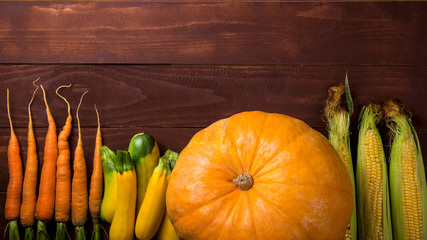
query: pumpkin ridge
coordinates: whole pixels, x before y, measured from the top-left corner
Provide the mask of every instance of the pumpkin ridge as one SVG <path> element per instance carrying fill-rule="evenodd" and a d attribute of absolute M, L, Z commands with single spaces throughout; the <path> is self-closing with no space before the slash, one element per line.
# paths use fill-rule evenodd
<path fill-rule="evenodd" d="M 289 216 L 288 216 L 278 208 L 277 204 L 270 200 L 261 193 L 255 189 L 253 189 L 253 193 L 258 196 L 258 197 L 269 205 L 271 205 L 274 210 L 275 210 L 288 220 L 288 222 L 292 224 L 298 231 L 300 233 L 304 233 L 304 239 L 308 239 L 307 233 L 305 233 L 301 227 L 292 220 L 291 220 Z"/>
<path fill-rule="evenodd" d="M 256 226 L 255 221 L 253 215 L 253 205 L 251 203 L 251 197 L 249 197 L 249 193 L 245 193 L 246 197 L 247 197 L 249 213 L 250 213 L 250 217 L 252 224 L 254 233 L 255 239 L 258 239 L 257 234 Z"/>
<path fill-rule="evenodd" d="M 229 198 L 234 200 L 233 206 L 228 209 L 226 214 L 224 214 L 224 221 L 222 221 L 221 231 L 219 232 L 217 237 L 215 239 L 219 239 L 220 234 L 222 233 L 222 229 L 226 228 L 225 227 L 226 220 L 230 218 L 231 213 L 234 208 L 240 194 L 240 193 L 234 190 L 232 190 L 232 191 L 226 194 L 216 197 L 204 204 L 200 204 L 200 205 L 192 209 L 193 210 L 186 215 L 182 216 L 174 221 L 174 226 L 180 226 L 179 222 L 187 220 L 186 218 L 192 218 L 191 216 L 198 210 L 203 207 L 204 207 L 209 204 L 212 204 L 217 200 L 230 194 L 233 194 L 237 196 L 232 196 Z M 227 205 L 231 207 L 231 204 Z"/>
<path fill-rule="evenodd" d="M 276 152 L 274 156 L 275 157 L 270 156 L 271 160 L 267 163 L 274 162 L 279 156 L 280 155 L 284 153 L 284 152 L 289 153 L 289 151 L 286 151 L 286 149 L 297 143 L 301 138 L 314 130 L 310 128 L 308 128 L 302 132 L 299 136 L 287 145 L 281 149 L 277 151 Z M 269 172 L 277 169 L 278 168 L 274 168 L 270 170 L 268 170 L 260 175 L 259 175 L 262 169 L 265 169 L 266 165 L 269 165 L 267 164 L 263 165 L 260 165 L 259 169 L 258 169 L 253 173 L 251 173 L 254 179 L 262 176 L 269 173 Z M 297 163 L 296 161 L 292 161 L 292 163 Z M 290 165 L 284 165 L 287 167 Z"/>
<path fill-rule="evenodd" d="M 283 182 L 276 182 L 273 181 L 269 182 L 256 182 L 258 183 L 256 187 L 257 188 L 265 189 L 269 191 L 272 191 L 267 188 L 261 185 L 266 184 L 264 185 L 273 184 L 280 184 L 289 187 L 298 187 L 311 188 L 315 189 L 319 187 L 320 186 L 323 188 L 328 188 L 326 189 L 332 190 L 339 193 L 350 194 L 351 192 L 346 191 L 339 189 L 334 188 L 330 186 L 327 184 L 287 184 Z"/>
<path fill-rule="evenodd" d="M 233 190 L 222 195 L 219 195 L 215 197 L 204 203 L 202 203 L 192 209 L 192 211 L 188 214 L 184 216 L 182 216 L 176 220 L 176 222 L 180 221 L 183 218 L 185 218 L 185 216 L 189 216 L 193 215 L 193 213 L 209 204 L 210 204 L 218 200 L 231 194 L 238 194 L 238 192 L 233 187 Z M 232 196 L 231 196 L 230 198 L 236 198 Z"/>
<path fill-rule="evenodd" d="M 222 173 L 232 175 L 233 177 L 234 178 L 238 176 L 238 174 L 237 173 L 233 171 L 233 168 L 226 164 L 226 161 L 222 161 L 222 164 L 212 164 L 214 163 L 210 162 L 211 165 L 216 166 L 220 169 L 226 169 L 229 171 L 227 172 L 225 171 Z M 210 156 L 204 155 L 205 151 L 202 151 L 196 148 L 197 149 L 193 149 L 192 152 L 199 154 L 207 158 L 210 158 Z M 213 147 L 212 147 L 213 151 L 218 151 Z"/>
<path fill-rule="evenodd" d="M 234 191 L 235 192 L 236 192 L 237 197 L 235 197 L 235 200 L 231 207 L 229 209 L 226 215 L 225 221 L 222 222 L 221 230 L 216 238 L 219 240 L 221 235 L 224 230 L 227 220 L 230 219 L 230 216 L 235 208 L 239 199 L 240 199 L 242 194 L 243 193 Z"/>
<path fill-rule="evenodd" d="M 268 113 L 266 113 L 264 119 L 261 130 L 260 130 L 259 134 L 256 138 L 256 141 L 253 147 L 256 149 L 256 150 L 250 161 L 250 164 L 247 170 L 248 173 L 250 173 L 252 169 L 253 163 L 255 158 L 254 157 L 258 154 L 259 150 L 259 146 L 261 137 L 259 137 L 263 135 L 267 120 L 268 117 L 269 119 L 270 114 Z M 243 162 L 242 165 L 243 167 Z"/>
<path fill-rule="evenodd" d="M 229 118 L 227 118 L 222 127 L 220 142 L 221 144 L 216 147 L 214 145 L 213 149 L 223 154 L 224 154 L 224 150 L 223 149 L 218 146 L 221 146 L 228 145 L 227 142 L 229 142 L 234 146 L 232 141 L 226 141 L 226 138 L 224 137 L 228 131 L 227 132 L 228 126 L 228 124 L 231 118 L 230 116 Z M 236 177 L 240 175 L 240 174 L 233 171 L 232 170 L 236 168 L 240 168 L 243 172 L 244 171 L 243 162 L 242 164 L 241 158 L 238 153 L 237 151 L 233 151 L 233 154 L 230 154 L 233 156 L 232 159 L 235 159 L 239 166 L 234 166 L 233 163 L 231 167 L 227 165 L 226 165 L 233 173 L 234 177 Z M 233 162 L 233 160 L 228 160 L 224 158 L 224 155 L 222 155 L 223 163 L 228 162 Z M 227 149 L 229 150 L 236 149 L 234 148 L 236 147 L 232 148 Z"/>
<path fill-rule="evenodd" d="M 292 186 L 292 187 L 296 186 L 300 187 L 313 188 L 320 186 L 321 186 L 330 190 L 337 192 L 346 194 L 350 194 L 352 197 L 352 192 L 344 191 L 345 190 L 335 188 L 330 186 L 326 184 L 312 184 L 308 185 L 302 184 L 292 184 L 287 186 Z"/>
<path fill-rule="evenodd" d="M 233 204 L 233 208 L 232 206 L 227 214 L 227 217 L 224 219 L 230 219 L 230 216 L 235 208 L 237 207 L 235 206 L 239 206 L 242 204 L 237 204 L 239 201 L 245 197 L 247 198 L 248 202 L 248 208 L 243 209 L 249 211 L 250 215 L 250 217 L 249 217 L 252 221 L 252 226 L 256 227 L 255 226 L 255 222 L 254 221 L 252 209 L 251 207 L 249 193 L 244 191 L 239 191 L 238 190 L 236 199 Z M 226 222 L 227 224 L 227 221 L 223 221 L 221 228 L 221 230 L 216 238 L 216 239 L 221 240 L 222 240 L 221 235 L 224 231 L 223 232 Z M 255 227 L 253 230 L 256 232 Z M 242 209 L 241 207 L 240 211 Z"/>

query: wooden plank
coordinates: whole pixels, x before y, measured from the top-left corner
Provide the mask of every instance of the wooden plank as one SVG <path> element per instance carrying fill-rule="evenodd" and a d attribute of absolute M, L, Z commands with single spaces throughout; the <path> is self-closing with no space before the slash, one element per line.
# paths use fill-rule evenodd
<path fill-rule="evenodd" d="M 279 66 L 165 65 L 0 65 L 0 127 L 9 127 L 6 108 L 6 88 L 10 88 L 11 114 L 15 127 L 26 127 L 28 122 L 27 106 L 34 90 L 32 81 L 40 77 L 40 82 L 47 91 L 47 99 L 58 127 L 64 123 L 67 111 L 65 102 L 55 95 L 55 89 L 60 85 L 73 83 L 72 88 L 60 90 L 62 94 L 70 100 L 74 117 L 80 96 L 84 91 L 89 90 L 83 101 L 80 114 L 81 125 L 85 127 L 96 127 L 95 103 L 98 107 L 103 127 L 205 127 L 215 121 L 241 111 L 254 110 L 282 113 L 301 119 L 313 127 L 323 128 L 325 124 L 321 117 L 328 88 L 343 82 L 348 69 L 351 89 L 355 105 L 355 113 L 352 120 L 355 124 L 360 108 L 371 101 L 377 102 L 392 98 L 400 99 L 413 113 L 413 121 L 416 128 L 427 128 L 427 113 L 423 104 L 427 91 L 427 66 Z M 32 107 L 33 120 L 36 127 L 47 127 L 45 109 L 41 91 L 38 91 Z"/>
<path fill-rule="evenodd" d="M 366 0 L 330 0 L 326 1 L 322 0 L 277 0 L 273 1 L 269 0 L 242 0 L 238 2 L 249 3 L 262 3 L 266 2 L 269 3 L 273 2 L 280 3 L 317 3 L 321 2 L 326 3 L 330 2 L 337 3 L 353 3 L 366 2 Z M 173 0 L 159 0 L 155 3 L 173 3 L 182 2 L 187 3 L 185 2 L 194 3 L 220 3 L 226 1 L 204 0 L 179 0 L 181 1 Z M 126 0 L 94 0 L 91 2 L 97 2 L 106 3 L 111 2 L 115 3 L 120 2 L 145 3 L 153 3 L 153 0 L 134 0 L 130 1 Z M 13 2 L 25 2 L 29 1 L 34 2 L 40 2 L 53 1 L 51 0 L 13 0 Z M 395 2 L 419 2 L 424 0 L 395 0 Z M 372 2 L 389 2 L 389 0 L 376 0 Z M 68 0 L 67 2 L 71 3 L 76 2 L 81 2 L 78 0 Z M 12 0 L 0 0 L 0 2 L 7 2 Z M 54 0 L 54 2 L 64 2 L 59 0 Z"/>
<path fill-rule="evenodd" d="M 348 4 L 341 2 L 304 2 L 300 3 L 284 2 L 252 3 L 223 2 L 219 3 L 185 3 L 79 2 L 47 2 L 0 2 L 0 62 L 5 63 L 150 63 L 209 64 L 347 64 L 380 65 L 410 64 L 423 65 L 427 62 L 427 48 L 425 44 L 427 37 L 427 2 L 364 2 Z"/>

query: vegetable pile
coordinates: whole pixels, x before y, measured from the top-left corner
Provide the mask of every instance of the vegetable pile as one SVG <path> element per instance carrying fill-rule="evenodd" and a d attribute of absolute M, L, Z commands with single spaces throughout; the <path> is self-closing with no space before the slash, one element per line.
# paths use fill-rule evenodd
<path fill-rule="evenodd" d="M 12 119 L 10 115 L 9 88 L 7 92 L 7 106 L 11 133 L 8 151 L 8 160 L 10 177 L 7 194 L 5 213 L 5 218 L 9 221 L 5 233 L 9 229 L 9 239 L 20 239 L 18 219 L 25 230 L 24 239 L 51 239 L 47 230 L 47 225 L 55 215 L 56 227 L 55 239 L 70 239 L 66 224 L 71 220 L 75 230 L 75 235 L 78 240 L 86 239 L 85 225 L 89 208 L 93 225 L 92 240 L 102 239 L 102 230 L 101 220 L 111 224 L 107 236 L 111 239 L 134 239 L 135 234 L 141 239 L 150 239 L 158 233 L 158 239 L 178 239 L 167 215 L 165 197 L 170 173 L 178 157 L 178 153 L 168 149 L 161 158 L 157 143 L 152 136 L 146 133 L 136 134 L 130 141 L 128 151 L 119 150 L 115 153 L 106 146 L 102 146 L 101 126 L 98 111 L 95 104 L 98 126 L 95 139 L 92 176 L 91 174 L 89 193 L 87 189 L 88 181 L 86 174 L 86 163 L 80 127 L 79 111 L 83 98 L 87 91 L 82 94 L 76 113 L 76 117 L 78 124 L 78 141 L 74 151 L 73 170 L 71 172 L 69 139 L 72 129 L 72 119 L 70 103 L 58 91 L 63 88 L 70 88 L 72 84 L 57 87 L 56 93 L 67 105 L 67 117 L 61 132 L 57 135 L 55 122 L 51 113 L 46 97 L 46 91 L 42 85 L 36 86 L 37 80 L 32 83 L 36 88 L 28 105 L 29 122 L 28 127 L 28 154 L 25 175 L 22 174 L 22 162 L 20 156 L 19 143 L 13 129 Z M 44 150 L 44 158 L 40 182 L 37 188 L 37 170 L 38 165 L 37 150 L 31 115 L 31 105 L 39 87 L 42 89 L 48 123 L 48 128 Z M 33 230 L 36 218 L 38 220 L 35 234 Z M 39 194 L 37 198 L 37 189 Z"/>
<path fill-rule="evenodd" d="M 408 110 L 395 99 L 379 103 L 368 103 L 361 109 L 358 121 L 357 148 L 352 148 L 350 142 L 350 125 L 354 107 L 347 76 L 344 85 L 332 86 L 329 90 L 324 113 L 327 121 L 328 139 L 300 120 L 287 115 L 258 111 L 242 112 L 217 121 L 194 135 L 181 153 L 167 149 L 162 156 L 155 138 L 147 133 L 137 133 L 129 140 L 128 149 L 111 149 L 103 144 L 100 115 L 96 106 L 97 127 L 92 163 L 93 169 L 89 183 L 80 126 L 79 111 L 87 91 L 82 94 L 76 110 L 78 141 L 71 160 L 69 141 L 73 121 L 70 104 L 59 92 L 62 88 L 70 88 L 72 84 L 57 87 L 55 94 L 67 104 L 67 118 L 59 135 L 48 104 L 44 87 L 33 82 L 35 88 L 28 106 L 28 127 L 26 168 L 23 175 L 19 143 L 14 131 L 10 111 L 9 88 L 7 92 L 7 108 L 10 127 L 10 139 L 8 149 L 9 182 L 7 190 L 5 213 L 10 240 L 20 239 L 20 225 L 24 230 L 23 239 L 50 239 L 48 228 L 54 216 L 56 224 L 55 239 L 71 239 L 66 227 L 71 221 L 77 240 L 85 240 L 90 233 L 91 239 L 98 240 L 106 237 L 113 240 L 152 239 L 168 240 L 189 239 L 385 239 L 427 239 L 427 186 L 420 144 Z M 48 124 L 40 180 L 37 185 L 38 162 L 36 140 L 33 129 L 31 107 L 39 86 L 42 90 Z M 91 218 L 92 233 L 86 231 L 88 210 Z"/>

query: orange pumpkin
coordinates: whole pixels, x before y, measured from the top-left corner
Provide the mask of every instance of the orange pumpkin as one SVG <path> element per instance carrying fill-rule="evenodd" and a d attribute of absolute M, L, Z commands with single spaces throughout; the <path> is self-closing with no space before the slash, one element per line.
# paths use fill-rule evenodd
<path fill-rule="evenodd" d="M 256 111 L 240 113 L 214 123 L 196 134 L 181 153 L 170 178 L 167 194 L 167 212 L 180 239 L 237 239 L 342 239 L 351 216 L 353 207 L 352 186 L 346 168 L 331 145 L 325 137 L 300 120 L 281 114 L 272 114 Z"/>

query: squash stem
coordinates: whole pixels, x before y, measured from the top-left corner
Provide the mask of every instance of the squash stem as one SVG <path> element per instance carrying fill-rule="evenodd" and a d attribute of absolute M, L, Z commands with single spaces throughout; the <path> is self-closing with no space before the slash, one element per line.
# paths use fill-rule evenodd
<path fill-rule="evenodd" d="M 233 180 L 233 181 L 240 190 L 245 191 L 249 190 L 253 186 L 254 182 L 252 177 L 249 173 L 245 172 L 244 172 L 237 178 Z"/>

